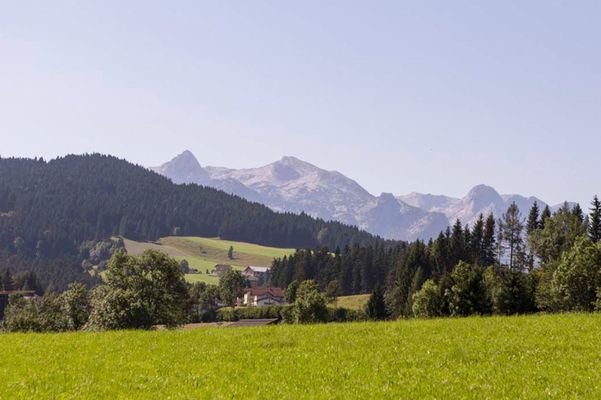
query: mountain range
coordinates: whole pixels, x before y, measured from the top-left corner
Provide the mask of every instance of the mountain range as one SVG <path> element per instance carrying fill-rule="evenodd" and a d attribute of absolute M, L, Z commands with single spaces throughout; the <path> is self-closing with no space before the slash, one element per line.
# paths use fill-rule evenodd
<path fill-rule="evenodd" d="M 548 204 L 538 198 L 519 195 L 502 195 L 488 185 L 477 185 L 461 198 L 439 195 L 416 193 L 396 196 L 390 193 L 383 193 L 375 197 L 355 181 L 336 171 L 328 171 L 294 157 L 287 156 L 277 161 L 258 168 L 234 169 L 219 167 L 202 166 L 190 151 L 185 151 L 170 161 L 152 170 L 170 179 L 176 184 L 193 183 L 218 189 L 267 206 L 273 210 L 297 213 L 302 212 L 321 219 L 339 221 L 388 239 L 406 240 L 427 239 L 434 237 L 458 219 L 467 224 L 472 224 L 480 213 L 501 216 L 512 202 L 516 202 L 523 214 L 527 213 L 535 201 L 542 207 Z"/>

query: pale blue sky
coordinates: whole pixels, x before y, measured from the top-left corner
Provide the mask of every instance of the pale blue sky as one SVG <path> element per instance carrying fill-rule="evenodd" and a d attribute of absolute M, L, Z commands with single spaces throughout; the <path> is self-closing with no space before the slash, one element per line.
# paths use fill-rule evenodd
<path fill-rule="evenodd" d="M 97 152 L 113 154 L 147 166 L 160 164 L 185 149 L 192 150 L 203 164 L 236 167 L 258 166 L 291 154 L 327 169 L 335 169 L 353 178 L 375 194 L 417 191 L 461 195 L 478 182 L 492 185 L 502 192 L 532 194 L 554 203 L 567 198 L 588 204 L 594 192 L 601 194 L 601 1 L 360 1 L 266 1 L 162 2 L 0 1 L 0 156 L 55 156 L 70 153 Z"/>

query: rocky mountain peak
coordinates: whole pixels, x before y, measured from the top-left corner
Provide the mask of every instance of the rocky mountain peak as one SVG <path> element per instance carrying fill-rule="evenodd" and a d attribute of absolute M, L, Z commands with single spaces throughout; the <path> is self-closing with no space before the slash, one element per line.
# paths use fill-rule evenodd
<path fill-rule="evenodd" d="M 175 157 L 170 161 L 158 167 L 150 168 L 154 171 L 171 179 L 175 183 L 194 183 L 203 184 L 208 177 L 206 171 L 204 171 L 199 162 L 192 152 L 187 150 Z"/>

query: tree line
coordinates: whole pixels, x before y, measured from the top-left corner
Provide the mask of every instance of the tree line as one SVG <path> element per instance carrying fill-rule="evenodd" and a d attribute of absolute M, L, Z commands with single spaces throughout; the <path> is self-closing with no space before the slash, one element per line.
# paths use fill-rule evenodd
<path fill-rule="evenodd" d="M 587 216 L 579 205 L 571 206 L 566 203 L 553 214 L 547 206 L 541 211 L 535 202 L 525 218 L 514 202 L 498 220 L 492 215 L 480 215 L 472 227 L 462 224 L 459 220 L 435 239 L 388 247 L 378 243 L 368 246 L 349 246 L 331 251 L 327 248 L 299 250 L 290 257 L 274 260 L 271 281 L 274 286 L 291 287 L 306 279 L 314 280 L 323 291 L 334 285 L 341 295 L 371 293 L 372 314 L 385 318 L 483 314 L 509 314 L 542 311 L 593 310 L 601 307 L 601 205 L 596 195 Z"/>
<path fill-rule="evenodd" d="M 42 297 L 30 299 L 17 295 L 11 297 L 3 323 L 4 329 L 11 331 L 46 331 L 126 329 L 148 329 L 157 325 L 174 326 L 189 322 L 235 319 L 240 316 L 281 318 L 288 322 L 299 323 L 416 317 L 458 316 L 517 313 L 601 310 L 601 204 L 595 196 L 590 214 L 585 216 L 580 207 L 566 204 L 553 214 L 547 207 L 541 213 L 536 203 L 524 219 L 515 203 L 499 218 L 480 216 L 472 229 L 458 221 L 434 240 L 420 241 L 388 248 L 378 241 L 372 246 L 354 246 L 332 252 L 326 249 L 300 250 L 295 255 L 274 261 L 272 284 L 287 283 L 286 296 L 289 305 L 283 307 L 247 308 L 249 312 L 233 309 L 246 284 L 239 271 L 231 271 L 222 278 L 218 287 L 201 283 L 187 284 L 184 279 L 185 265 L 159 252 L 149 250 L 139 257 L 130 256 L 120 249 L 115 253 L 108 264 L 103 283 L 90 290 L 84 283 L 73 283 L 62 294 L 48 289 Z M 327 303 L 346 291 L 350 294 L 372 293 L 362 313 L 328 307 Z M 9 290 L 18 286 L 35 288 L 35 276 L 23 274 L 14 277 L 8 269 L 2 276 L 3 289 Z"/>
<path fill-rule="evenodd" d="M 204 283 L 186 284 L 184 277 L 184 265 L 160 251 L 149 250 L 137 257 L 128 255 L 120 249 L 113 256 L 108 265 L 103 283 L 91 289 L 81 282 L 71 284 L 61 293 L 48 289 L 42 296 L 30 298 L 20 294 L 11 294 L 0 328 L 10 332 L 59 332 L 81 330 L 94 331 L 132 329 L 148 329 L 164 326 L 168 328 L 195 322 L 229 321 L 241 318 L 277 318 L 289 323 L 305 323 L 334 321 L 345 321 L 359 316 L 348 310 L 332 309 L 327 306 L 328 298 L 320 292 L 316 283 L 310 280 L 302 282 L 294 291 L 287 294 L 289 304 L 280 306 L 235 308 L 245 289 L 245 281 L 240 271 L 230 271 L 220 279 L 219 285 L 208 285 Z M 16 282 L 9 274 L 3 274 L 4 289 L 10 290 L 9 282 Z"/>

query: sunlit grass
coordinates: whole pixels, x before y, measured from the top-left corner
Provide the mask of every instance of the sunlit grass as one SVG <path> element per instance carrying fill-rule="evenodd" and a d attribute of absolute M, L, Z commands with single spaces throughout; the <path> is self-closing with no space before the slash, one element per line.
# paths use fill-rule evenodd
<path fill-rule="evenodd" d="M 500 317 L 299 326 L 274 326 L 258 328 L 222 328 L 174 331 L 49 334 L 16 334 L 0 335 L 0 399 L 32 398 L 170 398 L 174 399 L 207 398 L 227 399 L 234 398 L 337 399 L 398 398 L 495 398 L 601 398 L 601 314 L 581 315 L 574 314 L 518 317 Z"/>
<path fill-rule="evenodd" d="M 363 295 L 339 296 L 334 303 L 336 307 L 344 308 L 348 309 L 357 310 L 363 310 L 369 299 L 370 295 L 368 293 Z"/>
<path fill-rule="evenodd" d="M 228 241 L 212 238 L 190 237 L 166 237 L 161 239 L 156 243 L 140 242 L 124 239 L 125 246 L 129 254 L 138 255 L 148 249 L 160 250 L 179 261 L 184 259 L 188 261 L 190 267 L 198 270 L 200 274 L 187 274 L 185 279 L 191 282 L 203 282 L 213 284 L 217 284 L 219 280 L 218 276 L 208 275 L 206 271 L 212 272 L 216 264 L 231 264 L 234 270 L 241 270 L 250 265 L 270 267 L 274 258 L 277 258 L 292 254 L 296 250 L 262 246 L 248 243 Z M 234 246 L 234 258 L 229 260 L 228 253 L 230 246 Z"/>

